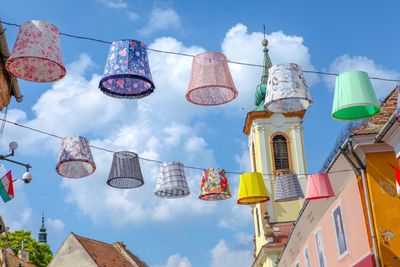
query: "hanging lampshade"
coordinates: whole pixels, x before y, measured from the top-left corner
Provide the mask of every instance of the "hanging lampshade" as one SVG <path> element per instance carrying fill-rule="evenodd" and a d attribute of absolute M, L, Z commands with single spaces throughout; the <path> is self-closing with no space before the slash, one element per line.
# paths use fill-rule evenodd
<path fill-rule="evenodd" d="M 107 95 L 117 98 L 122 98 L 131 99 L 144 97 L 150 94 L 154 91 L 155 87 L 153 83 L 148 60 L 146 46 L 143 42 L 134 40 L 122 40 L 112 42 L 109 52 L 104 72 L 104 76 L 100 81 L 99 86 L 100 90 Z"/>
<path fill-rule="evenodd" d="M 6 63 L 6 67 L 10 73 L 18 78 L 30 81 L 39 82 L 49 82 L 61 79 L 66 75 L 66 70 L 64 66 L 60 47 L 59 32 L 55 25 L 36 20 L 32 20 L 21 25 L 14 47 L 10 56 Z"/>
<path fill-rule="evenodd" d="M 265 98 L 265 108 L 269 111 L 279 113 L 289 113 L 302 111 L 307 109 L 311 106 L 312 102 L 310 94 L 309 95 L 307 84 L 302 71 L 299 65 L 292 63 L 282 64 L 274 65 L 269 69 L 269 73 Z"/>
<path fill-rule="evenodd" d="M 269 196 L 265 185 L 263 177 L 261 173 L 253 172 L 248 173 L 240 174 L 240 181 L 239 188 L 237 204 L 251 204 L 265 202 L 269 200 Z"/>
<path fill-rule="evenodd" d="M 231 198 L 231 192 L 229 186 L 228 180 L 223 169 L 215 168 L 208 168 L 210 169 L 204 170 L 201 185 L 200 193 L 199 198 L 203 200 L 223 200 Z"/>
<path fill-rule="evenodd" d="M 160 171 L 159 178 L 158 178 L 155 190 L 155 195 L 159 197 L 166 198 L 178 198 L 188 196 L 190 192 L 186 179 L 183 164 L 178 162 L 164 162 L 161 164 Z"/>
<path fill-rule="evenodd" d="M 308 175 L 306 198 L 308 200 L 327 198 L 335 196 L 330 180 L 328 174 L 324 173 L 319 173 L 321 174 L 314 174 Z"/>
<path fill-rule="evenodd" d="M 226 56 L 224 54 L 215 52 L 205 52 L 197 55 L 193 58 L 191 78 L 187 91 L 186 97 L 189 102 L 199 105 L 210 106 L 223 104 L 231 101 L 236 98 L 238 94 L 230 73 Z"/>
<path fill-rule="evenodd" d="M 296 174 L 285 174 L 283 175 L 277 176 L 275 179 L 275 195 L 274 193 L 275 198 L 274 201 L 277 202 L 283 202 L 301 199 L 301 198 L 305 198 L 299 182 L 298 178 Z"/>
<path fill-rule="evenodd" d="M 139 159 L 137 154 L 133 152 L 126 151 L 122 151 L 114 153 L 112 164 L 107 182 L 108 185 L 116 188 L 125 189 L 140 187 L 144 184 L 144 180 L 142 176 Z"/>
<path fill-rule="evenodd" d="M 332 112 L 332 118 L 340 120 L 355 120 L 373 116 L 380 112 L 380 105 L 367 73 L 362 71 L 351 71 L 340 74 L 336 79 L 336 83 Z"/>
<path fill-rule="evenodd" d="M 69 136 L 64 138 L 63 137 L 62 145 L 58 162 L 56 169 L 57 173 L 63 177 L 72 178 L 82 178 L 87 176 L 91 174 L 95 171 L 96 167 L 91 151 L 88 140 L 84 137 L 78 136 Z"/>

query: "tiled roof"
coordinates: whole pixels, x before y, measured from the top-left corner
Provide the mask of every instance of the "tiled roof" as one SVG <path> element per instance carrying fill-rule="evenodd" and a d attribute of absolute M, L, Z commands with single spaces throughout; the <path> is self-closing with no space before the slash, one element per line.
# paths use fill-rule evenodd
<path fill-rule="evenodd" d="M 278 227 L 280 231 L 274 231 L 273 235 L 274 237 L 274 242 L 272 243 L 267 243 L 265 246 L 268 248 L 274 248 L 283 247 L 286 243 L 288 240 L 290 234 L 293 230 L 294 229 L 294 225 L 291 221 L 287 223 L 272 223 L 270 224 L 273 229 Z"/>
<path fill-rule="evenodd" d="M 131 267 L 136 265 L 131 264 L 127 258 L 123 255 L 120 252 L 114 245 L 95 240 L 88 238 L 79 236 L 74 234 L 77 239 L 82 245 L 91 257 L 96 263 L 100 267 Z M 130 256 L 132 261 L 136 263 L 140 267 L 147 267 L 147 265 L 143 262 L 136 256 L 128 250 L 124 248 L 124 251 Z"/>
<path fill-rule="evenodd" d="M 352 136 L 359 135 L 377 134 L 383 127 L 387 122 L 396 110 L 397 106 L 397 99 L 398 97 L 397 90 L 400 86 L 397 86 L 386 98 L 381 105 L 381 112 L 377 115 L 366 120 L 364 124 L 352 131 Z"/>
<path fill-rule="evenodd" d="M 20 264 L 25 267 L 35 267 L 37 266 L 29 262 L 24 261 L 20 259 L 15 255 L 14 254 L 7 251 L 8 250 L 3 249 L 2 251 L 3 251 L 5 258 L 5 266 L 10 267 L 18 267 L 19 265 Z"/>

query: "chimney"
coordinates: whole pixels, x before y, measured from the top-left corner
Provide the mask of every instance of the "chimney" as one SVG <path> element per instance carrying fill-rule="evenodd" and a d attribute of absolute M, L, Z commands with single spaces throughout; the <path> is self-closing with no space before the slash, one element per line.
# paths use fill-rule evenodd
<path fill-rule="evenodd" d="M 112 244 L 117 251 L 127 260 L 135 267 L 139 267 L 138 265 L 132 258 L 129 254 L 128 250 L 126 249 L 126 245 L 122 242 L 116 242 Z"/>

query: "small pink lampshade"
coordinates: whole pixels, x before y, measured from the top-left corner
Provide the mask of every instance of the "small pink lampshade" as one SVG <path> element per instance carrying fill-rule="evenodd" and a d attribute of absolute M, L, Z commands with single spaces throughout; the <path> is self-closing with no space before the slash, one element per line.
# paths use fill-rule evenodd
<path fill-rule="evenodd" d="M 321 174 L 314 174 L 308 175 L 308 179 L 306 197 L 307 200 L 313 200 L 318 199 L 327 198 L 335 196 L 328 174 L 324 173 L 319 173 Z"/>
<path fill-rule="evenodd" d="M 215 52 L 205 52 L 197 55 L 193 58 L 191 78 L 187 92 L 186 97 L 188 101 L 194 104 L 206 106 L 220 105 L 231 101 L 237 97 L 238 93 L 234 84 L 229 68 L 226 56 L 224 54 Z"/>
<path fill-rule="evenodd" d="M 7 70 L 18 78 L 30 81 L 39 82 L 49 82 L 58 80 L 62 78 L 66 75 L 66 70 L 63 63 L 60 45 L 59 32 L 55 25 L 36 20 L 32 20 L 21 25 L 16 41 L 9 59 L 7 60 L 6 65 Z"/>

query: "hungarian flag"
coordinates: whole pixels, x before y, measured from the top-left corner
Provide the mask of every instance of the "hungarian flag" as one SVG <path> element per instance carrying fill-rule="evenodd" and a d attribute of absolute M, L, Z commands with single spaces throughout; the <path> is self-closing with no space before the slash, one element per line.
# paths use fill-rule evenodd
<path fill-rule="evenodd" d="M 12 179 L 11 170 L 10 170 L 1 178 L 0 189 L 0 195 L 4 202 L 8 202 L 10 200 L 14 198 L 14 194 L 13 183 Z"/>

